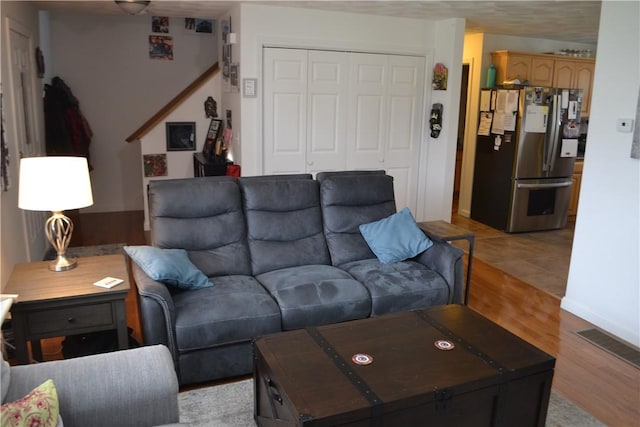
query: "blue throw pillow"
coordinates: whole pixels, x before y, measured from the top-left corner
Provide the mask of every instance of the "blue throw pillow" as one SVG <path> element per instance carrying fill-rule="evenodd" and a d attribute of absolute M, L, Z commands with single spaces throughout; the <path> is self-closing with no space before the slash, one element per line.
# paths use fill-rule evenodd
<path fill-rule="evenodd" d="M 370 248 L 383 264 L 388 264 L 405 260 L 416 256 L 431 247 L 433 243 L 422 231 L 416 223 L 409 209 L 405 208 L 399 212 L 381 220 L 359 226 L 360 231 L 365 240 Z"/>
<path fill-rule="evenodd" d="M 205 288 L 214 286 L 209 280 L 190 260 L 186 250 L 182 249 L 163 249 L 150 246 L 125 246 L 124 249 L 129 256 L 135 261 L 147 275 L 154 280 L 185 290 L 189 290 Z"/>

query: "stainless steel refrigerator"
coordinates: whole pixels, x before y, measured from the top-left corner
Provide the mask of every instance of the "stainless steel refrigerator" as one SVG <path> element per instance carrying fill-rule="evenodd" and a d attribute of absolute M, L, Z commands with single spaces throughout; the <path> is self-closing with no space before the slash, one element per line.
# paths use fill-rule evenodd
<path fill-rule="evenodd" d="M 471 218 L 495 228 L 509 232 L 522 232 L 565 228 L 571 190 L 573 169 L 578 146 L 582 90 L 534 87 L 484 89 L 481 91 L 478 133 L 477 137 L 471 209 Z"/>

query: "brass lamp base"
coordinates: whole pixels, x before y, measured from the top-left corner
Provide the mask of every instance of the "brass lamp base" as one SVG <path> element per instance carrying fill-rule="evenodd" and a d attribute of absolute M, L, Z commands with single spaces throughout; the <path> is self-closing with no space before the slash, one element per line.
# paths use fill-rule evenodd
<path fill-rule="evenodd" d="M 64 255 L 58 255 L 55 260 L 49 263 L 49 270 L 58 272 L 65 271 L 73 269 L 77 266 L 77 258 L 68 258 Z"/>
<path fill-rule="evenodd" d="M 49 269 L 57 272 L 70 270 L 77 267 L 77 258 L 67 258 L 65 253 L 70 242 L 73 230 L 73 222 L 60 211 L 54 211 L 49 219 L 45 222 L 45 232 L 49 241 L 57 253 L 57 258 L 49 264 Z"/>

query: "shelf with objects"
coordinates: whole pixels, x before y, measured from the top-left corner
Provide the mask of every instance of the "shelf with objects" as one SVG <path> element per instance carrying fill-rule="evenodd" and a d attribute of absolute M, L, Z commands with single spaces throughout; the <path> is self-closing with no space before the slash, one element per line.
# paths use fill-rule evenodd
<path fill-rule="evenodd" d="M 217 176 L 230 175 L 236 177 L 240 175 L 240 170 L 238 165 L 234 165 L 233 161 L 229 160 L 229 148 L 232 138 L 232 131 L 229 126 L 224 127 L 222 120 L 217 118 L 217 113 L 208 111 L 207 113 L 211 120 L 202 152 L 194 153 L 193 157 L 194 177 Z"/>

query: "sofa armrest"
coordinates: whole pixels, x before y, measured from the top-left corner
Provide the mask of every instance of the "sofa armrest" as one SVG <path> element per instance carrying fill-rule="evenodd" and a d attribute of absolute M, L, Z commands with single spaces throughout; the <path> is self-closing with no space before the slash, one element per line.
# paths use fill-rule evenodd
<path fill-rule="evenodd" d="M 463 257 L 464 251 L 446 242 L 432 238 L 433 246 L 416 257 L 415 260 L 428 267 L 439 274 L 445 279 L 450 289 L 450 295 L 448 303 L 461 304 L 464 298 L 463 261 Z"/>
<path fill-rule="evenodd" d="M 159 345 L 63 360 L 11 367 L 9 390 L 6 398 L 7 402 L 20 398 L 48 379 L 53 379 L 58 394 L 61 416 L 66 427 L 80 426 L 151 426 L 179 422 L 178 399 L 178 383 L 171 356 L 166 347 Z"/>
<path fill-rule="evenodd" d="M 178 353 L 175 330 L 175 308 L 171 294 L 166 285 L 152 279 L 131 259 L 131 273 L 137 289 L 140 320 L 145 345 L 149 345 L 162 344 L 168 347 L 173 356 L 174 362 L 177 362 Z"/>

